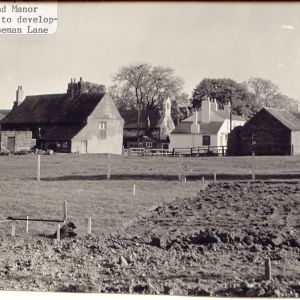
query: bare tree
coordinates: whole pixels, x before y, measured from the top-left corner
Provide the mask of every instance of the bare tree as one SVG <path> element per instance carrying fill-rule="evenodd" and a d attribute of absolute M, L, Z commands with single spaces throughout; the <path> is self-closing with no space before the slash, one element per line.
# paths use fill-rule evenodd
<path fill-rule="evenodd" d="M 279 87 L 269 80 L 261 78 L 250 78 L 246 83 L 247 86 L 250 91 L 254 93 L 256 101 L 262 105 L 263 106 L 268 107 L 272 107 L 271 103 L 273 99 L 279 92 Z"/>
<path fill-rule="evenodd" d="M 127 66 L 123 66 L 113 78 L 114 84 L 110 89 L 110 93 L 118 106 L 118 107 L 129 108 L 137 108 L 142 110 L 149 109 L 156 109 L 161 108 L 163 100 L 169 97 L 172 101 L 183 102 L 188 102 L 188 97 L 182 93 L 184 83 L 183 79 L 175 75 L 173 69 L 160 66 L 152 66 L 148 64 L 132 64 Z"/>
<path fill-rule="evenodd" d="M 292 111 L 298 111 L 299 101 L 289 97 L 285 95 L 280 92 L 279 87 L 269 80 L 260 78 L 251 78 L 246 82 L 244 83 L 251 92 L 254 93 L 256 101 L 263 106 L 273 108 L 277 108 L 284 109 Z"/>

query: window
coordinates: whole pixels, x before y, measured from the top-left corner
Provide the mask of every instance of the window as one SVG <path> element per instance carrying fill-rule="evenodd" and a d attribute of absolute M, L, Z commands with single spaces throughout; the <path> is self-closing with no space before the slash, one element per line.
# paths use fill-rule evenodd
<path fill-rule="evenodd" d="M 202 144 L 205 146 L 209 146 L 210 144 L 210 136 L 206 135 L 204 135 L 203 138 Z"/>
<path fill-rule="evenodd" d="M 146 148 L 152 148 L 152 142 L 146 142 Z"/>
<path fill-rule="evenodd" d="M 105 121 L 100 121 L 99 124 L 99 132 L 100 138 L 106 138 L 106 136 L 107 122 Z"/>

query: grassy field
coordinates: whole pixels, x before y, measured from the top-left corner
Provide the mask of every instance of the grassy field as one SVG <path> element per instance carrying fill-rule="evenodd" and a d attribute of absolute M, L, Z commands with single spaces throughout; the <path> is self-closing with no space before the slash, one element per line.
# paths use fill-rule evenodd
<path fill-rule="evenodd" d="M 175 180 L 179 173 L 192 176 L 211 174 L 215 171 L 219 174 L 238 175 L 249 175 L 253 163 L 257 173 L 260 174 L 288 174 L 297 176 L 300 172 L 300 156 L 277 156 L 269 157 L 259 156 L 254 158 L 250 157 L 202 157 L 196 158 L 184 157 L 180 159 L 177 157 L 151 157 L 121 156 L 113 155 L 111 159 L 111 171 L 112 179 L 171 179 Z M 105 178 L 107 167 L 107 156 L 103 155 L 56 154 L 52 156 L 41 156 L 41 176 L 43 180 L 61 180 L 65 181 L 70 180 L 95 180 Z M 27 155 L 25 156 L 0 156 L 0 180 L 9 180 L 13 179 L 26 180 L 33 180 L 36 176 L 37 155 Z"/>
<path fill-rule="evenodd" d="M 112 181 L 105 180 L 107 165 L 107 155 L 80 155 L 56 154 L 52 156 L 41 156 L 41 182 L 35 182 L 37 159 L 37 155 L 13 156 L 0 156 L 0 187 L 1 191 L 0 212 L 0 220 L 5 219 L 9 216 L 55 218 L 62 216 L 63 201 L 68 201 L 70 216 L 78 227 L 78 233 L 83 234 L 86 230 L 86 218 L 93 217 L 93 233 L 98 234 L 115 231 L 153 206 L 179 198 L 195 195 L 201 189 L 201 181 L 189 181 L 185 184 L 175 181 L 179 173 L 200 179 L 204 175 L 211 174 L 214 170 L 219 174 L 248 175 L 252 162 L 252 157 L 207 157 L 203 158 L 143 157 L 132 157 L 112 156 L 111 163 Z M 300 156 L 287 157 L 254 157 L 257 174 L 280 174 L 296 176 L 300 173 Z M 30 223 L 30 232 L 35 235 L 53 233 L 55 229 L 55 224 Z M 9 234 L 10 226 L 5 223 L 0 223 L 0 228 L 4 235 Z M 26 231 L 24 222 L 20 222 L 17 226 L 17 234 L 22 234 Z M 132 185 L 136 183 L 136 197 L 132 196 Z"/>

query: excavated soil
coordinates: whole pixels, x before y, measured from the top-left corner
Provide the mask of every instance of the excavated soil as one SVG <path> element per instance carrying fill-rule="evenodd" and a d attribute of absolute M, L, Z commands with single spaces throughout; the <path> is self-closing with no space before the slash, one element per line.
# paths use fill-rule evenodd
<path fill-rule="evenodd" d="M 66 239 L 59 242 L 45 238 L 19 239 L 2 238 L 0 249 L 0 289 L 8 290 L 127 293 L 212 296 L 299 297 L 300 291 L 300 182 L 232 182 L 211 184 L 195 197 L 175 200 L 171 203 L 162 205 L 127 224 L 121 232 L 101 237 L 83 237 L 75 239 Z M 265 280 L 265 258 L 270 258 L 272 269 L 272 280 Z"/>

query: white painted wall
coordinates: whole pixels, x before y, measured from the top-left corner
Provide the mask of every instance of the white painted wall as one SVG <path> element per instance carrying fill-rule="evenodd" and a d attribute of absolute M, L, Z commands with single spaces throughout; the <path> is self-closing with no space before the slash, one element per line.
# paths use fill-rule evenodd
<path fill-rule="evenodd" d="M 177 133 L 173 133 L 170 135 L 170 139 L 169 150 L 172 151 L 174 147 L 175 148 L 185 148 L 198 147 L 202 147 L 203 145 L 203 135 L 201 134 L 191 134 Z M 210 147 L 211 146 L 217 146 L 218 144 L 218 135 L 210 135 L 211 143 Z"/>
<path fill-rule="evenodd" d="M 83 153 L 82 141 L 87 141 L 87 153 L 103 153 L 122 154 L 123 142 L 123 129 L 124 121 L 121 117 L 112 99 L 106 94 L 101 101 L 96 107 L 90 116 L 88 117 L 87 124 L 72 140 L 71 148 L 71 152 Z M 107 122 L 106 123 L 106 137 L 101 136 L 99 129 L 99 122 L 103 121 Z"/>

